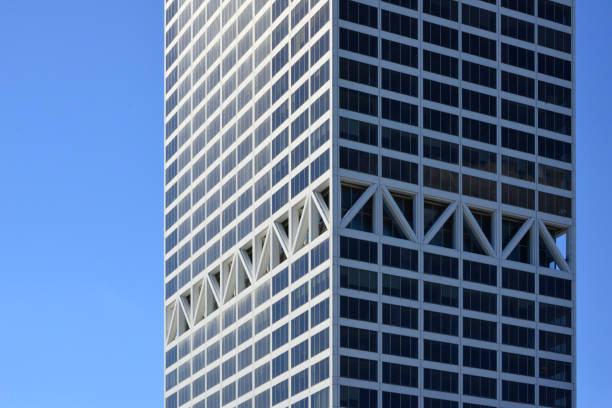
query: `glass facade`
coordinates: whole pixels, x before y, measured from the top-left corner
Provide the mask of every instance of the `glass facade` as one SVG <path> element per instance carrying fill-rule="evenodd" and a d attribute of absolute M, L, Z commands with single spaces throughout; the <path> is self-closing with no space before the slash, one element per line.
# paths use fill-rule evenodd
<path fill-rule="evenodd" d="M 574 2 L 570 0 L 165 0 L 165 407 L 424 407 L 575 406 L 575 57 Z"/>

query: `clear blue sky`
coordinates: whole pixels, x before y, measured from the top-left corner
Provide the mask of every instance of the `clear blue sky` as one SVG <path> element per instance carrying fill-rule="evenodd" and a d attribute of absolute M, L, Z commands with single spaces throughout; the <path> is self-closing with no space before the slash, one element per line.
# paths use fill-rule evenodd
<path fill-rule="evenodd" d="M 4 178 L 0 208 L 0 255 L 1 260 L 0 399 L 1 407 L 162 407 L 162 69 L 162 0 L 48 1 L 50 0 L 6 1 L 0 8 L 2 48 L 0 98 L 0 173 Z M 610 386 L 612 319 L 612 277 L 605 256 L 611 253 L 611 218 L 596 217 L 612 203 L 611 81 L 612 3 L 608 0 L 580 1 L 578 13 L 578 255 L 579 407 L 606 406 L 602 391 Z"/>

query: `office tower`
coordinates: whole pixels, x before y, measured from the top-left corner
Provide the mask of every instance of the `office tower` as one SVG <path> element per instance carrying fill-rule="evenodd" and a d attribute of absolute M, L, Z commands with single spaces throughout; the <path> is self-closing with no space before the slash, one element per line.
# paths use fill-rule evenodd
<path fill-rule="evenodd" d="M 575 294 L 574 1 L 564 0 L 169 0 L 165 1 L 165 407 L 211 408 L 222 407 L 381 407 L 468 408 L 538 406 L 567 408 L 575 406 Z"/>

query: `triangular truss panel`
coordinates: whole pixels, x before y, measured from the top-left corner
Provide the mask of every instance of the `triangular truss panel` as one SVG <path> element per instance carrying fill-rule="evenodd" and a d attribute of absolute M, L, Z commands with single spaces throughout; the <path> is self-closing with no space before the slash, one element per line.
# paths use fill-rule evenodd
<path fill-rule="evenodd" d="M 473 246 L 480 249 L 480 253 L 484 255 L 496 256 L 494 248 L 492 244 L 492 221 L 493 215 L 480 212 L 476 212 L 476 217 L 472 210 L 466 205 L 464 203 L 462 207 L 463 211 L 464 241 L 471 238 Z"/>
<path fill-rule="evenodd" d="M 431 219 L 424 227 L 424 243 L 428 244 L 430 243 L 436 245 L 450 247 L 455 247 L 454 238 L 454 215 L 457 208 L 457 202 L 453 202 L 449 204 L 444 209 L 444 204 L 427 200 L 424 204 L 424 212 L 430 209 L 431 213 Z M 431 225 L 428 230 L 427 229 L 427 225 Z M 437 214 L 439 214 L 435 220 L 434 219 Z M 450 237 L 448 236 L 450 227 Z"/>

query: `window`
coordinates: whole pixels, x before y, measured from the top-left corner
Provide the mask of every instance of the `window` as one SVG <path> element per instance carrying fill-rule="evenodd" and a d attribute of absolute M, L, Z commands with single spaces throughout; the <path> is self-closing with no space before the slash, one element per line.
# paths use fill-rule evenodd
<path fill-rule="evenodd" d="M 423 78 L 423 97 L 428 100 L 456 107 L 458 107 L 458 88 L 454 86 Z"/>
<path fill-rule="evenodd" d="M 571 309 L 563 306 L 545 303 L 539 303 L 539 322 L 549 324 L 565 327 L 571 327 L 572 318 L 571 317 L 572 312 Z"/>
<path fill-rule="evenodd" d="M 568 26 L 571 26 L 571 7 L 549 0 L 538 0 L 538 17 L 561 24 Z"/>
<path fill-rule="evenodd" d="M 340 326 L 340 347 L 354 349 L 369 352 L 378 352 L 377 339 L 378 335 L 376 331 L 374 331 L 346 326 Z"/>
<path fill-rule="evenodd" d="M 424 273 L 429 274 L 458 279 L 458 262 L 456 258 L 448 257 L 446 256 L 428 253 L 424 253 Z"/>
<path fill-rule="evenodd" d="M 496 97 L 486 94 L 474 91 L 467 89 L 462 89 L 462 105 L 464 109 L 472 111 L 491 116 L 496 116 L 497 109 Z"/>
<path fill-rule="evenodd" d="M 458 335 L 458 318 L 456 315 L 452 315 L 443 313 L 424 310 L 424 331 L 449 335 L 456 336 Z"/>
<path fill-rule="evenodd" d="M 340 375 L 341 377 L 357 379 L 367 381 L 377 381 L 377 361 L 367 359 L 344 356 L 340 356 Z"/>
<path fill-rule="evenodd" d="M 469 367 L 477 368 L 486 370 L 497 371 L 497 353 L 495 350 L 491 350 L 482 348 L 467 346 L 463 346 L 463 365 Z"/>
<path fill-rule="evenodd" d="M 366 85 L 376 87 L 378 86 L 378 67 L 373 65 L 340 57 L 339 60 L 339 78 Z"/>
<path fill-rule="evenodd" d="M 311 367 L 311 385 L 317 384 L 325 379 L 329 377 L 329 358 L 325 358 L 325 359 L 318 362 Z"/>
<path fill-rule="evenodd" d="M 339 100 L 340 108 L 356 112 L 374 116 L 378 116 L 378 97 L 365 92 L 340 87 Z"/>
<path fill-rule="evenodd" d="M 413 337 L 395 334 L 383 333 L 382 336 L 382 353 L 385 354 L 417 359 L 418 357 L 418 339 Z"/>
<path fill-rule="evenodd" d="M 562 134 L 569 136 L 573 135 L 572 134 L 572 121 L 570 116 L 555 112 L 543 109 L 538 109 L 538 126 L 543 129 Z"/>
<path fill-rule="evenodd" d="M 340 317 L 349 319 L 360 320 L 374 323 L 378 321 L 378 312 L 377 302 L 345 296 L 340 296 Z"/>
<path fill-rule="evenodd" d="M 445 392 L 454 393 L 458 393 L 458 374 L 456 373 L 433 369 L 425 368 L 423 373 L 424 375 L 424 388 L 426 389 Z"/>
<path fill-rule="evenodd" d="M 423 127 L 427 129 L 452 135 L 458 136 L 458 116 L 445 112 L 423 107 Z"/>
<path fill-rule="evenodd" d="M 496 41 L 483 37 L 473 34 L 462 32 L 462 51 L 466 53 L 489 59 L 495 61 L 497 57 L 496 50 Z"/>
<path fill-rule="evenodd" d="M 366 122 L 340 117 L 340 138 L 370 145 L 377 146 L 378 144 L 378 129 L 377 125 Z"/>
<path fill-rule="evenodd" d="M 571 355 L 572 346 L 571 343 L 571 336 L 563 334 L 541 330 L 539 332 L 539 349 L 543 351 L 547 351 L 557 353 Z"/>
<path fill-rule="evenodd" d="M 501 3 L 502 7 L 503 7 L 527 14 L 534 15 L 534 0 L 502 0 Z"/>
<path fill-rule="evenodd" d="M 538 140 L 538 155 L 544 157 L 564 162 L 571 163 L 571 144 L 553 139 L 547 138 L 539 135 Z"/>
<path fill-rule="evenodd" d="M 375 28 L 378 28 L 378 19 L 377 8 L 358 2 L 350 0 L 340 0 L 339 5 L 339 19 Z"/>
<path fill-rule="evenodd" d="M 528 384 L 517 382 L 502 380 L 502 400 L 506 401 L 515 402 L 526 404 L 533 404 L 535 399 L 534 394 L 535 394 L 534 389 L 535 388 L 533 384 Z"/>
<path fill-rule="evenodd" d="M 495 314 L 497 313 L 497 300 L 496 294 L 485 292 L 469 289 L 463 288 L 463 308 L 465 309 L 477 311 L 486 313 Z"/>
<path fill-rule="evenodd" d="M 425 21 L 423 21 L 423 41 L 451 49 L 458 50 L 458 31 L 454 29 Z"/>
<path fill-rule="evenodd" d="M 393 179 L 400 181 L 414 184 L 418 184 L 418 164 L 398 159 L 383 156 L 381 165 L 382 177 Z"/>
<path fill-rule="evenodd" d="M 458 307 L 458 288 L 454 286 L 446 285 L 430 282 L 424 281 L 424 302 L 443 305 L 444 306 L 454 307 Z"/>
<path fill-rule="evenodd" d="M 502 372 L 520 375 L 533 377 L 535 372 L 534 367 L 535 366 L 534 357 L 511 353 L 503 352 L 502 355 Z"/>
<path fill-rule="evenodd" d="M 414 126 L 418 126 L 418 106 L 404 102 L 382 97 L 381 100 L 381 116 L 382 118 L 398 122 Z M 370 109 L 369 112 L 359 112 L 377 116 L 377 110 Z M 370 102 L 371 107 L 376 105 L 374 105 Z M 341 89 L 341 98 L 342 96 L 342 88 Z M 371 98 L 372 96 L 366 93 Z M 342 108 L 342 101 L 341 106 Z"/>
<path fill-rule="evenodd" d="M 502 324 L 502 344 L 505 344 L 520 347 L 529 348 L 534 349 L 534 338 L 535 334 L 534 329 L 523 327 L 506 324 Z"/>
<path fill-rule="evenodd" d="M 504 15 L 501 16 L 502 29 L 501 31 L 502 35 L 518 39 L 524 41 L 532 43 L 534 42 L 534 24 L 515 18 Z"/>
<path fill-rule="evenodd" d="M 470 82 L 480 85 L 485 86 L 492 88 L 496 88 L 496 79 L 497 75 L 495 70 L 497 69 L 464 60 L 462 62 L 462 80 Z"/>
<path fill-rule="evenodd" d="M 428 14 L 447 19 L 454 21 L 458 21 L 458 2 L 455 0 L 423 0 L 423 12 Z"/>
<path fill-rule="evenodd" d="M 502 268 L 502 287 L 504 288 L 527 292 L 530 293 L 534 293 L 535 281 L 534 274 L 529 272 L 523 271 L 507 268 Z"/>
<path fill-rule="evenodd" d="M 467 146 L 463 146 L 462 151 L 462 164 L 467 167 L 473 168 L 479 170 L 495 173 L 497 168 L 496 164 L 497 164 L 496 154 L 492 152 L 487 151 L 474 148 Z"/>
<path fill-rule="evenodd" d="M 382 30 L 410 38 L 417 39 L 418 37 L 418 20 L 414 18 L 402 14 L 398 14 L 381 8 L 381 18 Z"/>
<path fill-rule="evenodd" d="M 383 362 L 382 369 L 382 382 L 388 384 L 398 385 L 410 387 L 418 387 L 418 367 L 415 367 L 406 365 Z"/>
<path fill-rule="evenodd" d="M 381 142 L 381 147 L 410 154 L 418 154 L 418 137 L 416 134 L 390 128 L 384 126 L 382 127 Z"/>
<path fill-rule="evenodd" d="M 373 293 L 377 293 L 377 273 L 371 271 L 355 268 L 344 266 L 340 266 L 340 287 L 350 289 L 363 291 Z M 384 289 L 384 282 L 383 287 Z"/>
<path fill-rule="evenodd" d="M 311 355 L 313 357 L 329 347 L 329 328 L 325 328 L 325 329 L 315 335 L 311 339 Z"/>
<path fill-rule="evenodd" d="M 364 262 L 377 263 L 377 243 L 359 239 L 340 236 L 340 256 L 343 258 L 352 259 Z"/>
<path fill-rule="evenodd" d="M 494 33 L 496 32 L 496 13 L 483 9 L 465 4 L 462 4 L 462 23 L 468 25 L 478 28 L 490 31 Z"/>
<path fill-rule="evenodd" d="M 497 129 L 496 125 L 465 117 L 462 117 L 462 137 L 481 142 L 496 145 L 496 141 Z"/>
<path fill-rule="evenodd" d="M 542 406 L 560 408 L 571 408 L 572 404 L 572 391 L 567 389 L 562 389 L 551 387 L 543 386 L 539 386 L 539 404 Z"/>
<path fill-rule="evenodd" d="M 515 66 L 521 68 L 533 71 L 535 62 L 535 55 L 533 51 L 523 48 L 502 43 L 502 51 L 501 55 L 503 63 Z"/>
<path fill-rule="evenodd" d="M 418 408 L 418 397 L 414 395 L 403 394 L 390 392 L 383 392 L 382 400 L 383 402 L 383 407 L 391 407 L 414 408 Z M 370 405 L 372 407 L 376 407 L 374 406 Z M 400 0 L 405 1 L 407 0 Z"/>
<path fill-rule="evenodd" d="M 502 155 L 502 174 L 506 176 L 533 182 L 535 178 L 535 163 L 525 160 L 516 158 L 510 156 Z"/>
<path fill-rule="evenodd" d="M 382 68 L 381 75 L 382 89 L 384 89 L 403 94 L 416 97 L 418 96 L 418 78 L 414 76 L 385 68 Z"/>
<path fill-rule="evenodd" d="M 494 286 L 498 285 L 497 284 L 497 267 L 493 265 L 486 264 L 467 260 L 463 260 L 463 280 Z"/>
<path fill-rule="evenodd" d="M 497 338 L 497 326 L 496 322 L 495 322 L 465 317 L 463 319 L 463 335 L 464 337 L 478 340 L 491 342 L 495 343 Z"/>
<path fill-rule="evenodd" d="M 456 365 L 458 364 L 458 345 L 456 344 L 425 339 L 423 340 L 424 352 L 424 360 Z"/>
<path fill-rule="evenodd" d="M 389 274 L 383 274 L 382 285 L 382 293 L 384 295 L 414 300 L 418 300 L 418 280 Z M 374 288 L 373 293 L 376 293 L 376 274 L 372 272 L 374 280 Z"/>
<path fill-rule="evenodd" d="M 416 330 L 418 327 L 418 309 L 404 306 L 383 303 L 382 308 L 382 323 L 393 326 L 407 328 Z"/>
<path fill-rule="evenodd" d="M 567 53 L 571 53 L 572 46 L 571 44 L 572 40 L 571 38 L 571 34 L 556 30 L 548 27 L 542 26 L 538 26 L 538 44 L 559 51 Z"/>
<path fill-rule="evenodd" d="M 378 175 L 378 155 L 341 146 L 340 149 L 340 168 L 356 171 L 367 174 Z"/>
<path fill-rule="evenodd" d="M 419 52 L 418 48 L 405 44 L 400 43 L 382 38 L 380 42 L 382 50 L 382 59 L 388 61 L 414 68 L 418 68 L 419 64 L 419 58 L 418 56 Z M 375 57 L 378 55 L 372 55 Z"/>
<path fill-rule="evenodd" d="M 382 264 L 387 266 L 415 271 L 418 271 L 418 255 L 417 251 L 406 248 L 388 245 L 383 245 L 382 251 L 383 259 Z"/>
<path fill-rule="evenodd" d="M 571 382 L 572 370 L 571 363 L 548 359 L 543 358 L 539 358 L 539 377 L 558 381 Z"/>
<path fill-rule="evenodd" d="M 450 56 L 423 49 L 423 69 L 426 71 L 454 78 L 458 78 L 458 59 Z"/>
<path fill-rule="evenodd" d="M 378 38 L 373 36 L 344 28 L 339 28 L 339 40 L 340 48 L 349 51 L 377 58 L 378 56 Z"/>
<path fill-rule="evenodd" d="M 538 53 L 538 72 L 547 75 L 559 78 L 560 79 L 568 81 L 571 81 L 572 77 L 572 72 L 571 61 L 566 60 L 558 58 L 544 54 Z"/>
<path fill-rule="evenodd" d="M 502 146 L 507 148 L 532 154 L 535 152 L 534 147 L 534 142 L 535 136 L 532 134 L 514 129 L 502 127 Z"/>
<path fill-rule="evenodd" d="M 377 408 L 377 391 L 369 389 L 346 386 L 340 386 L 340 406 L 348 408 Z"/>
<path fill-rule="evenodd" d="M 477 397 L 488 398 L 494 399 L 497 398 L 497 383 L 496 379 L 464 374 L 463 377 L 463 393 L 467 395 L 472 395 Z"/>

